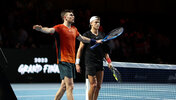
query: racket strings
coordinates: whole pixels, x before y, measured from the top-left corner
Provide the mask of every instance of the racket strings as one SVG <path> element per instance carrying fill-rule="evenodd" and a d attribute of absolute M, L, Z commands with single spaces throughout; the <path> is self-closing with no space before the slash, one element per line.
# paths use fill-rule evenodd
<path fill-rule="evenodd" d="M 111 69 L 113 73 L 113 75 L 116 80 L 116 81 L 120 82 L 121 80 L 121 74 L 120 73 L 116 68 L 112 67 Z"/>
<path fill-rule="evenodd" d="M 108 39 L 115 37 L 119 35 L 123 32 L 123 28 L 121 28 L 123 27 L 112 30 L 107 38 Z"/>

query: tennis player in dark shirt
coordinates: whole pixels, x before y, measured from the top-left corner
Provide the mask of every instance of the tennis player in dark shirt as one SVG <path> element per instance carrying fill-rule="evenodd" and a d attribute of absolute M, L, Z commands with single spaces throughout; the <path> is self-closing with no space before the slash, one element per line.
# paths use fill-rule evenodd
<path fill-rule="evenodd" d="M 80 44 L 77 52 L 76 61 L 76 69 L 79 74 L 81 72 L 80 61 L 81 56 L 84 48 L 85 50 L 85 55 L 84 53 L 85 58 L 86 74 L 86 75 L 88 78 L 90 84 L 90 88 L 88 92 L 88 96 L 89 100 L 97 100 L 100 88 L 103 81 L 104 72 L 103 61 L 103 60 L 105 57 L 108 63 L 108 67 L 110 68 L 112 66 L 111 61 L 108 54 L 109 50 L 108 48 L 109 48 L 107 44 L 105 43 L 100 45 L 92 50 L 91 48 L 90 50 L 91 44 L 80 42 Z M 83 36 L 97 40 L 102 39 L 106 36 L 105 35 L 104 33 L 99 31 L 100 23 L 100 17 L 96 16 L 92 16 L 90 19 L 90 23 L 91 29 L 83 34 Z"/>

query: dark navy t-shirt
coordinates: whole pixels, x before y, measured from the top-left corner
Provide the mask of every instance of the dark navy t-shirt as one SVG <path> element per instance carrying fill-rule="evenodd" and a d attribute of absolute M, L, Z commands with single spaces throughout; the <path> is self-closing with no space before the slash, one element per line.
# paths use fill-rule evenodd
<path fill-rule="evenodd" d="M 105 55 L 105 53 L 108 53 L 109 52 L 109 48 L 107 44 L 108 43 L 104 43 L 98 46 L 92 50 L 91 48 L 90 50 L 91 44 L 89 43 L 84 43 L 85 45 L 85 65 L 88 66 L 103 66 L 103 59 Z M 99 32 L 99 34 L 97 36 L 92 33 L 91 31 L 88 31 L 84 33 L 83 36 L 93 39 L 97 40 L 102 39 L 106 36 L 105 35 L 103 32 Z"/>

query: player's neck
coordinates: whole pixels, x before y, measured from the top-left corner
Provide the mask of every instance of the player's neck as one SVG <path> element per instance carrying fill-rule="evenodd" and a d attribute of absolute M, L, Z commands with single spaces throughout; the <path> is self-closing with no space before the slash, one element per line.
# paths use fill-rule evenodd
<path fill-rule="evenodd" d="M 64 21 L 63 25 L 64 25 L 69 28 L 71 28 L 71 23 L 70 23 L 66 21 Z"/>
<path fill-rule="evenodd" d="M 98 35 L 98 30 L 92 28 L 90 31 L 95 35 Z"/>

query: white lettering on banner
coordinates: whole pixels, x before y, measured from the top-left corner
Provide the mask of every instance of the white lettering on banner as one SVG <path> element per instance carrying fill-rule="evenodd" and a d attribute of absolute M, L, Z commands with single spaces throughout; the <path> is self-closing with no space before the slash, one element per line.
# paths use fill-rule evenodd
<path fill-rule="evenodd" d="M 45 66 L 44 64 L 43 73 L 60 73 L 59 68 L 58 70 L 58 65 L 57 64 L 51 65 L 46 64 Z"/>
<path fill-rule="evenodd" d="M 18 72 L 22 75 L 26 73 L 29 73 L 27 74 L 32 73 L 37 73 L 42 72 L 43 69 L 43 73 L 60 73 L 59 68 L 58 70 L 58 65 L 56 64 L 51 65 L 47 64 L 44 64 L 42 68 L 42 65 L 38 64 L 28 64 L 30 65 L 25 64 L 21 64 L 18 69 Z"/>
<path fill-rule="evenodd" d="M 39 58 L 35 57 L 34 59 L 34 63 L 48 63 L 48 58 L 42 58 L 44 57 L 41 58 L 37 57 Z"/>
<path fill-rule="evenodd" d="M 22 75 L 26 73 L 24 72 L 29 73 L 38 73 L 42 70 L 42 66 L 38 64 L 34 65 L 30 64 L 30 65 L 25 64 L 21 64 L 18 69 L 18 72 L 22 74 Z"/>

